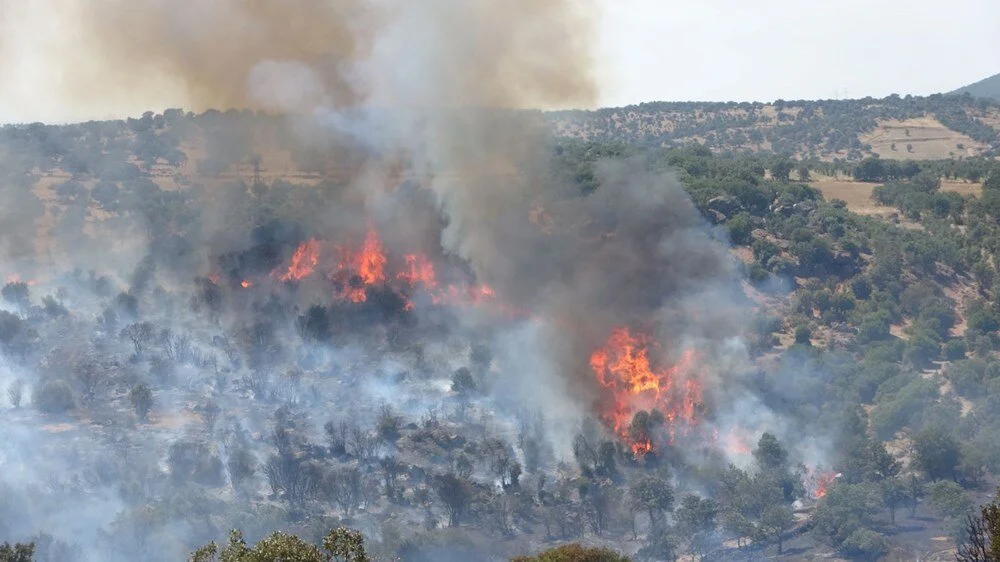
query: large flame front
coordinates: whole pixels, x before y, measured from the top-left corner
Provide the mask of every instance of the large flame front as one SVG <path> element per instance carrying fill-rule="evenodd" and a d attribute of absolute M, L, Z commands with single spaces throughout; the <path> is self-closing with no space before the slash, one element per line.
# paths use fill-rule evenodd
<path fill-rule="evenodd" d="M 399 295 L 406 300 L 406 309 L 413 309 L 414 305 L 409 299 L 411 293 L 419 291 L 428 296 L 433 304 L 439 305 L 458 306 L 486 304 L 508 314 L 515 314 L 497 302 L 494 290 L 486 285 L 459 281 L 454 283 L 443 284 L 439 282 L 434 264 L 425 254 L 413 253 L 404 255 L 401 269 L 386 273 L 391 264 L 375 227 L 370 227 L 359 248 L 334 246 L 338 261 L 329 273 L 330 278 L 338 287 L 337 297 L 355 303 L 366 303 L 368 287 L 381 284 L 395 284 Z M 282 282 L 296 282 L 313 275 L 319 266 L 321 243 L 318 239 L 310 239 L 299 245 L 286 266 L 273 270 L 270 277 Z"/>
<path fill-rule="evenodd" d="M 688 428 L 696 423 L 697 409 L 702 399 L 701 387 L 697 381 L 691 378 L 681 381 L 681 376 L 690 375 L 694 357 L 693 351 L 685 351 L 674 366 L 663 369 L 654 369 L 649 356 L 653 342 L 647 335 L 634 335 L 627 327 L 618 327 L 613 330 L 604 346 L 593 352 L 590 358 L 590 365 L 600 383 L 609 393 L 612 399 L 612 406 L 606 410 L 605 416 L 616 433 L 631 445 L 636 454 L 641 455 L 652 450 L 652 443 L 649 438 L 642 438 L 639 443 L 630 435 L 629 426 L 633 416 L 638 410 L 655 409 L 662 413 L 671 437 L 675 436 L 676 426 L 683 425 Z"/>

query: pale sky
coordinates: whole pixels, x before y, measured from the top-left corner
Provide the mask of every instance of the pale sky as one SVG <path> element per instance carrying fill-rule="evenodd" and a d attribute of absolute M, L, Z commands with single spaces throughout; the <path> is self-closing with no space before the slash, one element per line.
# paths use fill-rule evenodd
<path fill-rule="evenodd" d="M 620 105 L 650 101 L 769 101 L 780 98 L 797 99 L 879 97 L 893 93 L 922 95 L 947 91 L 1000 72 L 1000 0 L 603 0 L 600 50 L 602 105 Z M 64 0 L 0 0 L 0 40 L 13 56 L 0 57 L 0 122 L 41 120 L 60 121 L 111 117 L 110 112 L 132 115 L 150 109 L 184 105 L 183 101 L 170 99 L 134 99 L 109 101 L 102 107 L 72 107 L 53 85 L 46 57 L 58 56 L 60 30 L 51 8 Z"/>
<path fill-rule="evenodd" d="M 606 3 L 603 26 L 602 51 L 607 79 L 603 102 L 607 105 L 621 105 L 653 100 L 760 101 L 800 99 L 880 97 L 894 93 L 922 95 L 951 90 L 1000 72 L 1000 0 L 613 0 Z"/>

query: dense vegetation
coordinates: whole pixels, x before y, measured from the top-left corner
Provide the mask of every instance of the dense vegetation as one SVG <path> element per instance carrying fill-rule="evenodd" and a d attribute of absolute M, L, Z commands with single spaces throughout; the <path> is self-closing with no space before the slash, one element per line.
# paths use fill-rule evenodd
<path fill-rule="evenodd" d="M 855 100 L 779 100 L 771 104 L 749 103 L 650 102 L 628 107 L 551 113 L 548 119 L 559 133 L 604 142 L 614 141 L 648 147 L 672 147 L 699 144 L 719 153 L 763 152 L 796 155 L 801 159 L 836 159 L 857 161 L 871 154 L 871 146 L 862 141 L 861 136 L 874 130 L 880 120 L 902 120 L 932 116 L 947 128 L 986 145 L 985 154 L 994 154 L 1000 146 L 998 132 L 983 116 L 996 114 L 999 102 L 967 96 L 937 94 L 928 97 L 892 96 L 881 99 L 867 98 Z"/>
<path fill-rule="evenodd" d="M 237 532 L 223 549 L 212 544 L 194 553 L 192 560 L 273 561 L 279 552 L 305 560 L 471 559 L 489 553 L 509 556 L 556 547 L 527 561 L 620 560 L 613 552 L 571 545 L 579 541 L 627 548 L 637 560 L 672 560 L 684 553 L 715 561 L 803 550 L 836 552 L 851 559 L 908 558 L 927 546 L 910 542 L 902 529 L 919 513 L 964 545 L 973 508 L 1000 475 L 1000 276 L 1000 165 L 989 157 L 903 163 L 870 157 L 835 162 L 818 159 L 824 151 L 862 150 L 853 140 L 877 119 L 931 113 L 975 139 L 995 145 L 997 133 L 966 113 L 953 97 L 780 104 L 797 115 L 761 129 L 758 105 L 649 105 L 631 110 L 681 112 L 692 117 L 673 134 L 705 136 L 705 146 L 663 148 L 672 137 L 645 138 L 639 129 L 554 142 L 552 158 L 584 198 L 601 189 L 596 168 L 603 159 L 641 157 L 643 166 L 676 174 L 715 233 L 733 244 L 756 316 L 746 336 L 757 370 L 751 379 L 759 395 L 805 435 L 824 435 L 827 467 L 798 463 L 805 440 L 784 442 L 768 432 L 748 437 L 742 464 L 695 462 L 702 452 L 675 445 L 641 456 L 596 427 L 579 432 L 566 446 L 572 456 L 560 462 L 544 441 L 537 415 L 524 411 L 511 431 L 501 431 L 481 405 L 495 389 L 489 375 L 495 357 L 487 341 L 462 348 L 461 367 L 443 372 L 412 334 L 414 318 L 388 294 L 356 306 L 303 306 L 270 296 L 252 304 L 236 323 L 218 320 L 241 304 L 238 279 L 170 279 L 162 271 L 189 271 L 193 233 L 213 189 L 234 229 L 266 248 L 274 229 L 322 208 L 318 193 L 339 188 L 329 159 L 344 169 L 360 157 L 348 147 L 306 145 L 287 133 L 278 118 L 235 112 L 191 115 L 176 111 L 123 121 L 57 127 L 33 125 L 0 129 L 1 195 L 17 207 L 5 206 L 4 243 L 15 256 L 31 255 L 34 221 L 50 217 L 55 251 L 69 253 L 99 241 L 101 230 L 144 233 L 157 257 L 138 263 L 124 288 L 103 272 L 63 271 L 49 295 L 20 280 L 9 280 L 1 290 L 0 345 L 14 372 L 30 372 L 36 379 L 7 384 L 8 416 L 32 416 L 30 424 L 90 423 L 101 428 L 102 441 L 73 461 L 80 472 L 53 491 L 4 487 L 0 501 L 0 536 L 35 543 L 0 547 L 0 560 L 73 560 L 79 548 L 50 536 L 21 536 L 16 514 L 111 488 L 122 500 L 101 547 L 139 559 L 156 549 L 178 549 L 169 522 L 183 521 L 184 535 L 204 545 L 237 526 L 258 543 L 251 548 Z M 385 403 L 369 416 L 344 415 L 358 386 L 343 373 L 318 369 L 317 344 L 377 333 L 386 316 L 392 319 L 385 350 L 420 355 L 419 371 L 383 375 L 394 381 L 450 379 L 443 409 L 416 413 Z M 794 178 L 837 172 L 880 184 L 873 197 L 899 210 L 907 225 L 858 214 Z M 318 186 L 295 185 L 293 178 L 251 182 L 231 175 L 236 166 L 253 166 L 254 139 L 263 135 L 288 152 L 300 171 L 323 177 Z M 739 126 L 756 129 L 777 153 L 804 144 L 815 148 L 817 158 L 794 159 L 773 153 L 715 154 Z M 205 152 L 192 174 L 175 173 L 167 190 L 157 173 L 186 163 L 185 141 L 204 134 Z M 156 432 L 157 414 L 173 408 L 196 420 L 182 432 Z M 983 181 L 980 199 L 940 192 L 941 178 Z M 267 252 L 233 252 L 219 257 L 230 271 L 275 258 Z M 648 435 L 662 428 L 663 414 L 652 410 L 632 419 L 629 431 Z M 31 188 L 49 172 L 66 172 L 41 201 Z M 170 318 L 187 309 L 197 316 L 180 333 Z M 740 115 L 702 121 L 701 112 L 726 110 Z M 364 529 L 371 539 L 346 530 L 325 534 L 343 524 Z"/>

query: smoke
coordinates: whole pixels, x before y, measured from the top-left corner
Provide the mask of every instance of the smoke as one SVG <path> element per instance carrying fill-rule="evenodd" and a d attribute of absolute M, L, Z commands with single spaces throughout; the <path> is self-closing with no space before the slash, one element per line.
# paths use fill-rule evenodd
<path fill-rule="evenodd" d="M 210 393 L 225 412 L 225 436 L 212 445 L 226 461 L 240 448 L 264 450 L 271 420 L 261 405 L 282 402 L 311 413 L 320 424 L 339 408 L 343 420 L 373 426 L 376 402 L 385 401 L 408 418 L 427 416 L 450 389 L 449 375 L 474 362 L 478 382 L 493 392 L 472 409 L 496 410 L 494 432 L 510 437 L 522 411 L 540 411 L 545 419 L 533 428 L 548 443 L 550 464 L 571 458 L 573 438 L 585 421 L 606 413 L 606 397 L 588 360 L 616 328 L 630 327 L 655 339 L 654 363 L 669 366 L 691 351 L 699 362 L 696 375 L 705 386 L 705 401 L 731 404 L 735 410 L 711 421 L 755 428 L 774 419 L 756 399 L 739 400 L 747 358 L 740 339 L 744 310 L 734 261 L 698 212 L 676 177 L 641 158 L 597 164 L 597 191 L 586 195 L 561 167 L 539 109 L 591 106 L 597 98 L 599 77 L 594 62 L 596 4 L 588 0 L 225 0 L 202 2 L 65 0 L 61 7 L 56 66 L 60 89 L 81 106 L 102 100 L 151 99 L 160 91 L 178 95 L 190 109 L 258 109 L 283 114 L 278 118 L 232 114 L 197 118 L 205 138 L 204 159 L 234 166 L 264 137 L 294 132 L 294 141 L 318 153 L 318 169 L 337 159 L 339 176 L 306 190 L 279 182 L 161 188 L 164 178 L 128 178 L 141 212 L 136 224 L 91 219 L 86 225 L 95 243 L 85 244 L 82 226 L 55 237 L 68 248 L 58 263 L 95 267 L 89 280 L 80 272 L 57 280 L 83 296 L 65 300 L 78 324 L 71 328 L 101 344 L 100 352 L 130 357 L 114 367 L 123 402 L 141 367 L 157 380 L 159 407 L 166 410 L 142 453 L 147 472 L 129 475 L 131 488 L 119 492 L 131 507 L 115 524 L 142 526 L 141 509 L 148 498 L 170 496 L 171 487 L 157 478 L 165 444 L 189 438 L 192 397 Z M 445 275 L 466 276 L 495 293 L 504 315 L 464 309 L 454 318 L 416 299 L 407 304 L 389 290 L 373 289 L 352 303 L 330 302 L 332 293 L 357 290 L 357 278 L 334 284 L 320 273 L 288 289 L 273 276 L 301 242 L 313 238 L 324 265 L 335 267 L 340 246 L 358 247 L 372 228 L 390 256 L 425 254 Z M 165 328 L 144 345 L 169 354 L 178 368 L 167 370 L 115 336 L 120 328 L 136 319 L 154 319 Z M 52 373 L 27 376 L 35 387 L 70 376 L 79 361 L 73 355 Z M 148 242 L 108 252 L 100 242 L 110 234 Z M 102 155 L 85 154 L 80 175 L 100 175 Z M 486 341 L 497 360 L 469 358 L 475 343 Z M 145 123 L 135 131 L 110 131 L 107 138 L 145 138 Z M 187 544 L 216 538 L 207 524 L 200 535 L 184 532 Z M 0 39 L 0 60 L 11 60 L 20 50 Z M 138 544 L 119 551 L 150 555 L 150 545 Z M 50 327 L 38 339 L 63 338 L 63 332 Z M 18 5 L 3 3 L 7 26 Z M 170 133 L 193 124 L 177 116 Z M 214 440 L 223 430 L 200 430 Z M 16 450 L 32 437 L 18 434 Z"/>
<path fill-rule="evenodd" d="M 165 96 L 193 110 L 243 108 L 307 112 L 318 107 L 349 107 L 363 101 L 395 106 L 426 106 L 549 107 L 592 104 L 595 99 L 594 60 L 596 6 L 589 0 L 557 0 L 550 2 L 437 0 L 417 3 L 400 0 L 225 0 L 207 3 L 192 1 L 179 4 L 163 0 L 53 0 L 35 8 L 7 0 L 0 4 L 0 20 L 6 33 L 0 43 L 0 60 L 12 68 L 27 64 L 40 67 L 29 70 L 54 79 L 60 102 L 70 106 L 107 108 L 107 100 L 163 100 Z"/>
<path fill-rule="evenodd" d="M 597 172 L 600 190 L 585 198 L 557 171 L 543 118 L 535 109 L 590 106 L 599 94 L 594 56 L 596 5 L 589 0 L 483 0 L 431 0 L 225 1 L 179 5 L 164 0 L 75 2 L 62 5 L 62 44 L 72 44 L 59 61 L 62 87 L 83 104 L 104 96 L 143 96 L 167 83 L 181 92 L 190 108 L 249 108 L 292 114 L 303 138 L 344 137 L 367 153 L 343 190 L 325 193 L 327 208 L 291 227 L 258 228 L 248 237 L 231 224 L 255 220 L 233 211 L 242 194 L 227 194 L 203 206 L 201 231 L 213 256 L 224 255 L 230 274 L 274 268 L 291 243 L 338 228 L 361 233 L 373 219 L 391 248 L 456 258 L 468 264 L 478 281 L 495 289 L 502 301 L 530 311 L 538 322 L 535 350 L 519 345 L 507 355 L 532 353 L 554 387 L 568 386 L 569 400 L 545 400 L 549 409 L 574 420 L 588 411 L 600 392 L 586 360 L 617 326 L 638 326 L 668 343 L 661 354 L 667 362 L 686 347 L 703 347 L 738 336 L 730 309 L 712 317 L 709 304 L 732 301 L 736 274 L 722 244 L 712 237 L 678 181 L 640 160 L 602 163 Z M 412 180 L 425 195 L 406 194 Z M 150 248 L 162 255 L 162 240 Z"/>

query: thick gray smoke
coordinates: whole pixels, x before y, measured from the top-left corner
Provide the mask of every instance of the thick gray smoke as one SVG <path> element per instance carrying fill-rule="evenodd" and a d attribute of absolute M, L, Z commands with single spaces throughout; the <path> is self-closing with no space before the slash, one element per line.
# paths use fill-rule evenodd
<path fill-rule="evenodd" d="M 739 339 L 743 321 L 737 272 L 724 242 L 713 235 L 676 178 L 642 159 L 598 163 L 596 192 L 583 195 L 559 165 L 539 108 L 591 105 L 597 90 L 592 57 L 594 5 L 585 0 L 265 0 L 198 2 L 96 0 L 58 3 L 70 15 L 62 40 L 74 45 L 62 61 L 62 84 L 83 102 L 100 97 L 141 96 L 165 83 L 182 92 L 192 109 L 266 109 L 282 117 L 207 114 L 195 121 L 175 112 L 161 126 L 179 135 L 212 137 L 187 147 L 204 160 L 232 163 L 283 134 L 290 145 L 309 146 L 326 178 L 313 188 L 200 181 L 194 163 L 166 189 L 130 177 L 136 219 L 128 222 L 106 208 L 90 216 L 72 204 L 56 218 L 50 208 L 40 221 L 58 223 L 35 254 L 23 248 L 24 223 L 4 221 L 0 231 L 12 264 L 25 276 L 47 268 L 38 291 L 70 289 L 43 308 L 10 304 L 10 313 L 29 319 L 66 312 L 65 319 L 24 338 L 44 345 L 37 372 L 13 359 L 0 374 L 0 388 L 23 379 L 37 396 L 58 392 L 68 379 L 81 409 L 114 411 L 137 401 L 131 389 L 144 380 L 155 388 L 156 407 L 150 421 L 123 414 L 24 431 L 43 417 L 19 409 L 10 416 L 19 426 L 0 440 L 0 464 L 22 467 L 0 477 L 9 490 L 37 486 L 87 465 L 86 475 L 64 485 L 67 504 L 98 497 L 92 527 L 66 527 L 55 509 L 41 509 L 0 529 L 16 536 L 50 528 L 65 540 L 83 545 L 88 559 L 168 560 L 239 525 L 253 536 L 283 525 L 284 518 L 264 512 L 293 491 L 263 485 L 273 450 L 294 450 L 300 437 L 322 442 L 322 423 L 332 421 L 327 437 L 360 458 L 369 437 L 349 424 L 375 425 L 381 402 L 426 428 L 436 428 L 439 414 L 462 422 L 463 441 L 477 431 L 515 441 L 539 440 L 534 462 L 522 443 L 515 452 L 535 478 L 572 456 L 573 438 L 585 422 L 608 416 L 608 397 L 589 364 L 591 356 L 620 327 L 651 336 L 654 366 L 676 365 L 686 353 L 696 360 L 673 384 L 698 383 L 710 420 L 719 430 L 736 423 L 756 431 L 766 409 L 751 400 L 738 400 L 747 358 Z M 339 246 L 359 246 L 370 229 L 377 231 L 394 266 L 404 254 L 426 254 L 442 272 L 456 270 L 494 291 L 501 315 L 472 308 L 448 315 L 414 297 L 412 312 L 392 293 L 369 290 L 365 308 L 332 298 L 333 286 L 321 273 L 288 288 L 272 272 L 287 267 L 297 244 L 317 238 L 323 266 L 335 271 Z M 46 170 L 66 177 L 58 197 L 75 202 L 69 180 L 79 177 L 93 198 L 122 137 L 145 142 L 149 127 L 111 123 L 96 154 L 59 147 L 63 166 L 74 156 L 76 171 Z M 52 463 L 23 453 L 35 439 L 55 443 L 62 438 L 105 453 L 103 463 L 71 458 Z M 457 400 L 450 376 L 467 366 L 490 396 Z M 36 156 L 12 150 L 7 185 L 21 185 Z M 215 491 L 219 496 L 172 496 L 185 477 L 181 467 Z M 229 461 L 247 456 L 261 469 L 244 484 Z M 23 127 L 6 139 L 37 141 L 49 131 Z M 257 506 L 252 518 L 236 508 L 219 517 L 216 502 Z M 383 531 L 370 516 L 357 524 L 376 537 Z M 23 494 L 6 495 L 13 510 L 30 503 Z M 0 39 L 0 61 L 17 52 Z M 261 172 L 243 159 L 242 178 Z M 45 506 L 58 504 L 58 492 L 47 490 Z M 194 457 L 227 466 L 217 472 Z M 157 331 L 145 334 L 140 321 L 153 322 Z M 300 457 L 323 447 L 301 445 Z M 48 464 L 32 477 L 30 463 Z M 420 526 L 412 514 L 399 525 Z M 336 286 L 343 294 L 357 279 Z M 724 416 L 716 401 L 733 406 Z M 8 19 L 16 6 L 2 3 Z"/>

